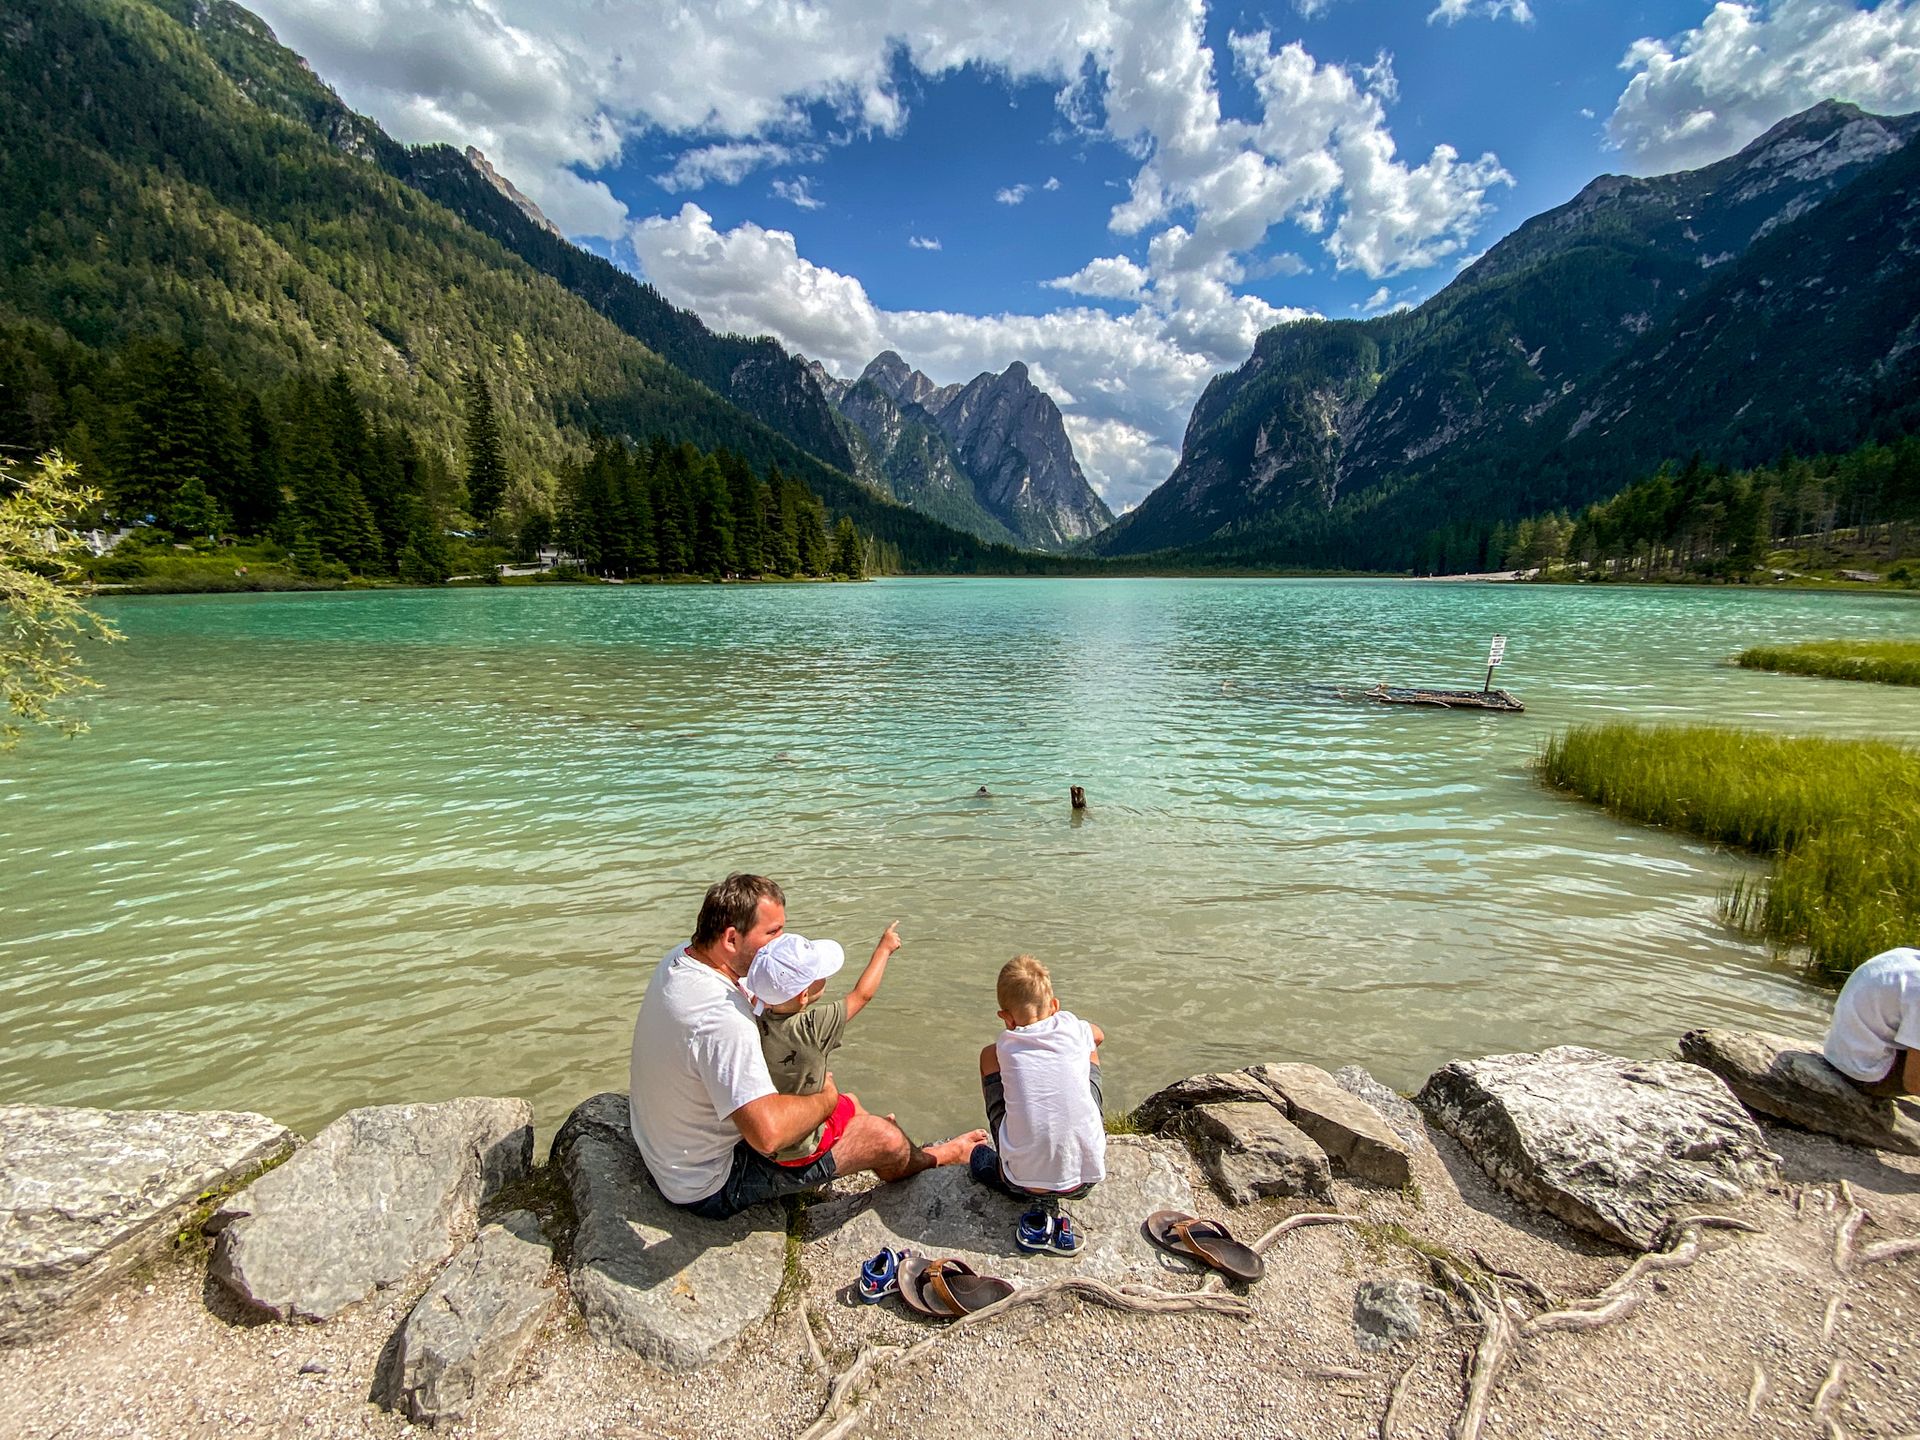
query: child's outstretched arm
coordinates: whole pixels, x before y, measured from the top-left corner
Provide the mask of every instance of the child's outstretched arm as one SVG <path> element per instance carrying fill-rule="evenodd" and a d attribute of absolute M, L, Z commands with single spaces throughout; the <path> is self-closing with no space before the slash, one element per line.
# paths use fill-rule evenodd
<path fill-rule="evenodd" d="M 883 980 L 888 960 L 902 943 L 897 933 L 897 921 L 889 925 L 876 945 L 870 959 L 846 1001 L 846 1016 L 849 1021 L 875 997 Z"/>

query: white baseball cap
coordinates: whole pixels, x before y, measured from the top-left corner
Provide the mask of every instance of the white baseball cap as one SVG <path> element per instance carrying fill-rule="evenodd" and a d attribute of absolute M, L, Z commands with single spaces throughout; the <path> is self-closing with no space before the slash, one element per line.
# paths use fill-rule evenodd
<path fill-rule="evenodd" d="M 843 947 L 831 940 L 811 940 L 795 933 L 785 933 L 757 951 L 745 978 L 745 987 L 764 1005 L 784 1004 L 798 996 L 816 981 L 830 977 L 842 968 L 845 958 Z"/>

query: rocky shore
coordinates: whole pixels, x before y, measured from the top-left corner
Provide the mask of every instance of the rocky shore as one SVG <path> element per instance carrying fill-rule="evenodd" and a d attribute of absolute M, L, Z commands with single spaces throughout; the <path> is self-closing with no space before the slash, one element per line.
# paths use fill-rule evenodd
<path fill-rule="evenodd" d="M 626 1096 L 598 1094 L 574 1109 L 537 1167 L 531 1111 L 522 1100 L 479 1098 L 351 1110 L 304 1143 L 258 1115 L 0 1108 L 0 1432 L 12 1435 L 403 1435 L 422 1425 L 461 1435 L 887 1435 L 956 1424 L 979 1434 L 1304 1435 L 1908 1434 L 1920 1407 L 1920 1112 L 1837 1084 L 1810 1044 L 1707 1030 L 1682 1039 L 1679 1059 L 1637 1061 L 1575 1047 L 1451 1062 L 1408 1102 L 1360 1070 L 1277 1063 L 1191 1077 L 1150 1096 L 1110 1144 L 1110 1178 L 1077 1208 L 1088 1244 L 1073 1260 L 1020 1254 L 1010 1242 L 1014 1203 L 945 1168 L 890 1187 L 844 1181 L 810 1204 L 705 1223 L 663 1203 L 626 1131 Z M 898 1304 L 854 1304 L 849 1285 L 859 1261 L 887 1244 L 960 1259 L 1017 1287 L 1001 1308 L 944 1328 Z M 1147 1242 L 1140 1221 L 1161 1208 L 1219 1217 L 1266 1250 L 1267 1277 L 1248 1289 L 1223 1284 Z"/>

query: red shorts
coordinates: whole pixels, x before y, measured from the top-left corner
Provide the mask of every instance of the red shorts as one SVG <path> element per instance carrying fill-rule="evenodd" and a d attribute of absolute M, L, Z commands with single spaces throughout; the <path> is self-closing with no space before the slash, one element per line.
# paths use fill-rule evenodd
<path fill-rule="evenodd" d="M 819 1146 L 810 1154 L 802 1158 L 775 1162 L 784 1167 L 800 1167 L 812 1164 L 832 1148 L 843 1135 L 855 1113 L 852 1097 L 842 1095 L 825 1124 Z"/>

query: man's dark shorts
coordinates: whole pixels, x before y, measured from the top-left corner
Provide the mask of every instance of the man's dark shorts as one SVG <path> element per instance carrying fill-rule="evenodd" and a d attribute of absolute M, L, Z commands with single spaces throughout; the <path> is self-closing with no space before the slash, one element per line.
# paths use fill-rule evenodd
<path fill-rule="evenodd" d="M 709 1220 L 724 1220 L 756 1204 L 822 1188 L 836 1177 L 837 1165 L 831 1150 L 804 1166 L 785 1166 L 765 1157 L 741 1140 L 735 1144 L 730 1171 L 723 1185 L 710 1196 L 679 1207 Z"/>

